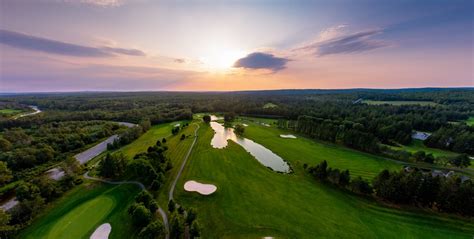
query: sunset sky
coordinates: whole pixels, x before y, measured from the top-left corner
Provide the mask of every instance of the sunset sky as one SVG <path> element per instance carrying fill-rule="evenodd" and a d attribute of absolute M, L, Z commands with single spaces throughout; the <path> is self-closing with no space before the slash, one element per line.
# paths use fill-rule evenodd
<path fill-rule="evenodd" d="M 122 91 L 179 90 L 193 91 L 275 89 L 299 88 L 389 88 L 424 87 L 474 87 L 474 0 L 417 1 L 393 0 L 361 1 L 324 0 L 320 1 L 250 1 L 170 1 L 146 0 L 0 0 L 0 92 L 79 91 L 117 90 Z"/>

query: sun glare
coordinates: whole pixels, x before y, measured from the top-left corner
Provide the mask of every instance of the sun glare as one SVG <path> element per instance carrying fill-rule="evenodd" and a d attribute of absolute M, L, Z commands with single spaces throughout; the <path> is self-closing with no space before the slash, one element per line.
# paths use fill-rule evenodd
<path fill-rule="evenodd" d="M 212 47 L 206 56 L 201 58 L 201 60 L 204 64 L 206 68 L 212 71 L 228 71 L 232 69 L 235 62 L 246 55 L 245 51 L 234 49 L 228 48 Z"/>

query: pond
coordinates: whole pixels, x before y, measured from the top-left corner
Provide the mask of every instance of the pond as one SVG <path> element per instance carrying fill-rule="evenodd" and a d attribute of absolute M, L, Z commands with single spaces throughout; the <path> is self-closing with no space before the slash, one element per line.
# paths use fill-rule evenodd
<path fill-rule="evenodd" d="M 210 125 L 215 132 L 214 136 L 211 141 L 211 145 L 215 148 L 221 149 L 227 146 L 227 140 L 231 140 L 240 145 L 241 146 L 263 165 L 270 168 L 275 171 L 279 172 L 288 173 L 290 172 L 290 167 L 282 158 L 263 146 L 253 141 L 240 136 L 236 135 L 233 128 L 226 128 L 222 125 L 211 120 Z"/>

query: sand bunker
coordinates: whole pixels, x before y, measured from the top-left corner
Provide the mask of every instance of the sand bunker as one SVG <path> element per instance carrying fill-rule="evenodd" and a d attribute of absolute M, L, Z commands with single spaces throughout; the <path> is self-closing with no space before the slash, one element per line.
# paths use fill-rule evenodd
<path fill-rule="evenodd" d="M 109 223 L 105 223 L 101 225 L 94 231 L 94 232 L 90 237 L 90 239 L 108 239 L 109 235 L 111 231 L 111 226 Z"/>
<path fill-rule="evenodd" d="M 248 125 L 248 124 L 243 123 L 245 124 L 241 124 L 245 127 L 249 126 Z"/>
<path fill-rule="evenodd" d="M 187 191 L 191 192 L 195 191 L 201 194 L 202 195 L 209 195 L 213 193 L 217 190 L 217 187 L 215 185 L 209 184 L 204 184 L 194 181 L 190 180 L 192 181 L 187 181 L 184 185 L 184 189 Z"/>
<path fill-rule="evenodd" d="M 289 138 L 293 139 L 298 138 L 296 136 L 289 134 L 287 135 L 280 135 L 281 138 Z"/>
<path fill-rule="evenodd" d="M 173 126 L 175 127 L 179 127 L 180 125 L 180 123 L 178 123 Z"/>

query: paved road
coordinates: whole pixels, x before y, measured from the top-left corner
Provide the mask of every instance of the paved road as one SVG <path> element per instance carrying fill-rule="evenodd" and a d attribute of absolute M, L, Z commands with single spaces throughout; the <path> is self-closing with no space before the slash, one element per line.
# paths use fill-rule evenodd
<path fill-rule="evenodd" d="M 195 123 L 193 123 L 197 126 L 194 132 L 194 138 L 193 142 L 188 151 L 183 161 L 176 177 L 173 182 L 169 192 L 169 200 L 172 200 L 173 198 L 174 189 L 175 189 L 177 182 L 178 181 L 180 177 L 192 150 L 197 140 L 197 132 L 200 127 L 199 124 Z"/>
<path fill-rule="evenodd" d="M 34 112 L 27 113 L 21 114 L 17 116 L 13 117 L 13 119 L 16 119 L 28 116 L 34 115 L 43 112 L 36 106 L 29 106 L 30 108 L 34 110 Z"/>
<path fill-rule="evenodd" d="M 119 185 L 124 184 L 133 184 L 139 186 L 142 190 L 146 190 L 145 186 L 140 182 L 136 181 L 112 181 L 94 177 L 89 176 L 89 171 L 83 175 L 85 179 L 87 179 L 101 182 L 109 184 Z M 159 207 L 157 211 L 161 216 L 163 221 L 163 223 L 167 232 L 166 237 L 166 239 L 169 239 L 169 225 L 167 216 L 164 210 L 160 207 Z"/>

